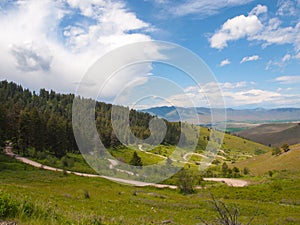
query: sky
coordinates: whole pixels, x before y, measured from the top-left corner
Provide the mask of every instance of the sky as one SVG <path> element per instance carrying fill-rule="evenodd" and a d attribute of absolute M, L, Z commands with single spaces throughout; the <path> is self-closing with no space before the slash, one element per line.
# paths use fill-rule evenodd
<path fill-rule="evenodd" d="M 98 80 L 106 81 L 98 100 L 115 103 L 115 99 L 125 87 L 129 87 L 139 94 L 140 99 L 130 104 L 136 108 L 143 108 L 166 105 L 191 107 L 190 103 L 186 98 L 192 99 L 195 106 L 210 106 L 209 100 L 220 87 L 226 107 L 237 108 L 269 108 L 300 107 L 300 0 L 216 0 L 212 1 L 202 0 L 128 0 L 124 1 L 112 0 L 45 0 L 41 1 L 31 0 L 0 0 L 0 79 L 13 81 L 37 92 L 41 88 L 51 89 L 63 93 L 74 93 L 82 83 L 82 79 L 97 60 L 116 48 L 129 44 L 143 41 L 160 40 L 174 43 L 195 53 L 210 70 L 215 79 L 208 82 L 193 82 L 182 71 L 154 62 L 150 62 L 125 68 L 118 72 L 114 78 L 102 77 Z M 165 57 L 160 46 L 153 46 L 153 52 L 149 53 L 152 58 L 159 59 Z M 158 94 L 151 97 L 141 96 L 147 87 L 152 90 L 158 90 Z M 155 75 L 173 84 L 170 90 L 161 86 L 162 79 L 154 79 Z M 146 52 L 136 52 L 137 56 L 143 57 Z"/>

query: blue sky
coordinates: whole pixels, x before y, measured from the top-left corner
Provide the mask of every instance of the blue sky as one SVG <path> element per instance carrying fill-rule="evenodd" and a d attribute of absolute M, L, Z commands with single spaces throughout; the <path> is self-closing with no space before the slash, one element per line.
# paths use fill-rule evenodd
<path fill-rule="evenodd" d="M 226 106 L 235 108 L 278 107 L 300 107 L 300 0 L 265 0 L 261 1 L 251 0 L 217 0 L 213 1 L 193 0 L 139 0 L 116 1 L 100 0 L 81 1 L 77 0 L 50 0 L 38 1 L 32 0 L 20 1 L 0 1 L 0 25 L 1 29 L 0 40 L 0 78 L 16 82 L 34 90 L 45 88 L 67 93 L 74 93 L 84 74 L 97 59 L 112 50 L 123 45 L 140 41 L 161 40 L 176 43 L 194 52 L 206 63 L 216 77 L 216 81 L 200 84 L 202 91 L 211 96 L 217 85 L 222 88 Z M 152 63 L 120 72 L 117 78 L 109 81 L 100 100 L 113 102 L 118 90 L 131 81 L 143 79 L 142 85 L 150 85 L 148 76 L 153 74 L 164 77 L 180 85 L 181 95 L 191 96 L 197 106 L 204 106 L 197 87 L 174 68 L 166 68 Z M 160 106 L 168 103 L 179 106 L 188 106 L 181 96 L 170 91 L 169 96 L 165 95 L 166 101 L 146 101 L 138 107 Z"/>

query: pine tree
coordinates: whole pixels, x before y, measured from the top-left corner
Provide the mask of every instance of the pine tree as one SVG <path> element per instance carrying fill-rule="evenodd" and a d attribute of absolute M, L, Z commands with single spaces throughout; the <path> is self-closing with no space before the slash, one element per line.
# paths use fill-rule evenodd
<path fill-rule="evenodd" d="M 0 146 L 2 146 L 3 145 L 6 138 L 6 133 L 5 131 L 7 130 L 6 123 L 7 118 L 6 117 L 6 111 L 2 105 L 0 105 Z"/>
<path fill-rule="evenodd" d="M 135 151 L 131 160 L 130 161 L 130 165 L 137 166 L 143 166 L 142 160 L 141 159 L 138 155 L 136 151 Z"/>
<path fill-rule="evenodd" d="M 30 142 L 30 136 L 31 130 L 30 125 L 31 123 L 30 116 L 29 112 L 24 110 L 21 114 L 19 119 L 18 128 L 18 145 L 21 150 L 22 150 L 23 154 L 23 155 L 27 155 L 27 150 L 31 143 Z"/>

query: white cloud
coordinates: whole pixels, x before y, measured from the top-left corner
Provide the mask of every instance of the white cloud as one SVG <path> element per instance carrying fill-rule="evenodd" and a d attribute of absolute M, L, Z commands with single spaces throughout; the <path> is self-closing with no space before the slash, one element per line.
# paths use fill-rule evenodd
<path fill-rule="evenodd" d="M 35 71 L 44 71 L 46 72 L 50 70 L 50 66 L 52 61 L 52 56 L 47 46 L 39 46 L 38 43 L 24 43 L 23 45 L 17 46 L 13 45 L 11 48 L 11 52 L 14 57 L 15 57 L 16 61 L 16 65 L 18 69 L 24 72 Z"/>
<path fill-rule="evenodd" d="M 212 1 L 200 0 L 187 0 L 181 3 L 176 2 L 178 1 L 160 0 L 155 0 L 156 3 L 158 3 L 158 6 L 163 8 L 163 11 L 164 15 L 167 11 L 169 15 L 172 15 L 178 17 L 189 15 L 193 14 L 197 16 L 202 17 L 213 15 L 218 13 L 221 9 L 243 5 L 247 4 L 253 1 L 254 0 L 245 0 L 241 1 L 237 0 L 216 0 Z"/>
<path fill-rule="evenodd" d="M 266 13 L 268 10 L 267 6 L 265 6 L 258 4 L 260 5 L 258 5 L 254 8 L 252 10 L 249 14 L 252 15 L 257 15 L 257 16 L 261 14 Z"/>
<path fill-rule="evenodd" d="M 230 60 L 228 59 L 226 59 L 220 62 L 220 66 L 223 67 L 223 66 L 231 64 Z"/>
<path fill-rule="evenodd" d="M 286 62 L 290 60 L 292 57 L 290 54 L 286 54 L 282 59 L 282 62 Z"/>
<path fill-rule="evenodd" d="M 260 59 L 261 58 L 257 55 L 252 55 L 254 56 L 248 56 L 243 58 L 240 63 L 244 63 L 250 61 L 256 61 Z"/>
<path fill-rule="evenodd" d="M 252 36 L 256 34 L 260 31 L 262 30 L 263 26 L 256 15 L 251 15 L 247 16 L 241 15 L 236 17 L 235 17 L 226 21 L 223 25 L 220 30 L 215 33 L 210 39 L 210 43 L 212 48 L 222 49 L 227 46 L 227 42 L 230 41 L 237 40 L 248 36 Z"/>
<path fill-rule="evenodd" d="M 297 59 L 300 59 L 300 51 L 299 53 L 295 55 L 296 60 Z"/>
<path fill-rule="evenodd" d="M 283 105 L 286 107 L 299 107 L 300 103 L 300 95 L 293 93 L 293 89 L 289 87 L 287 88 L 277 88 L 273 90 L 258 89 L 255 82 L 249 82 L 243 81 L 241 82 L 228 82 L 222 83 L 212 82 L 200 84 L 199 86 L 190 86 L 184 89 L 184 93 L 174 94 L 164 99 L 164 101 L 153 102 L 153 100 L 150 105 L 144 105 L 143 108 L 147 108 L 157 106 L 168 106 L 191 107 L 197 106 L 198 107 L 224 107 L 224 101 L 225 103 L 225 107 L 282 107 Z M 278 80 L 294 80 L 297 78 L 280 78 Z M 221 90 L 222 94 L 218 94 Z M 187 101 L 188 98 L 192 101 Z"/>
<path fill-rule="evenodd" d="M 284 44 L 290 44 L 294 46 L 296 53 L 300 51 L 300 21 L 295 25 L 281 27 L 281 22 L 277 17 L 263 20 L 256 16 L 263 12 L 267 12 L 266 8 L 259 5 L 250 12 L 248 16 L 240 15 L 228 20 L 222 25 L 221 29 L 217 30 L 210 38 L 209 40 L 212 48 L 221 49 L 228 46 L 228 42 L 245 38 L 250 41 L 260 41 L 263 47 L 267 47 L 268 45 L 275 44 L 281 45 Z"/>
<path fill-rule="evenodd" d="M 284 55 L 280 60 L 270 60 L 267 65 L 266 68 L 266 70 L 268 70 L 272 68 L 274 66 L 281 68 L 285 67 L 293 57 L 291 56 L 293 55 L 288 54 Z"/>
<path fill-rule="evenodd" d="M 297 8 L 297 4 L 299 4 L 299 1 L 298 3 L 294 0 L 279 0 L 278 3 L 279 8 L 276 14 L 282 16 L 296 16 L 299 11 Z"/>
<path fill-rule="evenodd" d="M 6 79 L 21 83 L 26 87 L 37 90 L 42 87 L 49 88 L 54 88 L 58 91 L 63 92 L 75 92 L 76 86 L 89 67 L 100 57 L 116 47 L 135 42 L 151 40 L 151 37 L 147 34 L 152 25 L 139 19 L 133 12 L 128 11 L 125 4 L 120 1 L 98 0 L 85 1 L 77 0 L 61 0 L 57 1 L 47 0 L 41 1 L 29 0 L 27 1 L 18 1 L 10 7 L 2 8 L 0 16 L 0 26 L 2 31 L 0 37 L 0 50 L 1 54 L 0 71 L 0 79 Z M 107 92 L 107 95 L 111 95 L 112 90 L 118 90 L 129 80 L 133 80 L 148 73 L 151 68 L 145 65 L 144 71 L 140 68 L 136 71 L 132 70 L 125 76 L 120 76 L 118 80 L 114 80 L 116 84 L 113 89 Z M 152 52 L 157 55 L 157 50 Z M 78 12 L 82 15 L 78 17 Z"/>
<path fill-rule="evenodd" d="M 187 96 L 193 100 L 196 106 L 209 107 L 210 103 L 209 104 L 208 99 L 213 100 L 213 104 L 221 106 L 224 98 L 226 108 L 227 107 L 250 107 L 254 106 L 256 107 L 260 106 L 273 107 L 282 107 L 282 105 L 289 106 L 300 106 L 300 95 L 288 93 L 292 89 L 281 89 L 280 91 L 276 90 L 275 91 L 269 90 L 258 89 L 253 87 L 254 83 L 252 82 L 238 82 L 236 83 L 209 83 L 201 85 L 201 90 L 199 93 L 199 87 L 190 87 L 185 89 L 185 95 L 181 94 L 172 96 L 168 99 L 173 103 L 173 105 L 185 107 L 191 107 L 185 100 Z M 215 94 L 221 89 L 223 98 L 220 98 L 220 95 Z"/>
<path fill-rule="evenodd" d="M 278 82 L 282 84 L 289 84 L 300 83 L 300 76 L 281 76 L 276 78 L 273 80 L 276 82 Z"/>

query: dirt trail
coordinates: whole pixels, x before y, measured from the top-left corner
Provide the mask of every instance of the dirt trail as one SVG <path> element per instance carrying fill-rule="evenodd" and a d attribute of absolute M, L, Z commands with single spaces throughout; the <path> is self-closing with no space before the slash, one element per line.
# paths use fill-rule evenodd
<path fill-rule="evenodd" d="M 157 156 L 155 157 L 160 157 L 164 159 L 167 159 L 167 157 L 157 154 L 156 154 L 143 150 L 142 145 L 138 145 L 139 150 L 147 154 Z"/>
<path fill-rule="evenodd" d="M 191 153 L 186 153 L 183 157 L 184 160 L 187 161 L 188 161 L 187 157 L 188 159 L 188 156 L 196 155 L 194 156 L 199 156 L 204 158 L 208 158 L 208 157 L 202 154 L 196 153 L 195 153 L 189 152 Z"/>
<path fill-rule="evenodd" d="M 65 171 L 66 173 L 84 177 L 94 177 L 107 179 L 112 181 L 121 183 L 140 187 L 151 186 L 159 188 L 166 188 L 175 189 L 178 187 L 174 185 L 168 185 L 152 183 L 130 180 L 118 178 L 106 176 L 76 172 L 70 171 Z M 44 165 L 24 157 L 19 156 L 13 153 L 11 144 L 9 145 L 4 148 L 3 152 L 7 155 L 19 161 L 37 168 L 41 168 L 46 170 L 58 172 L 62 172 L 65 170 Z M 230 186 L 235 187 L 241 187 L 246 186 L 250 183 L 246 182 L 248 181 L 235 179 L 227 178 L 204 178 L 204 180 L 209 181 L 221 182 L 225 183 Z"/>

